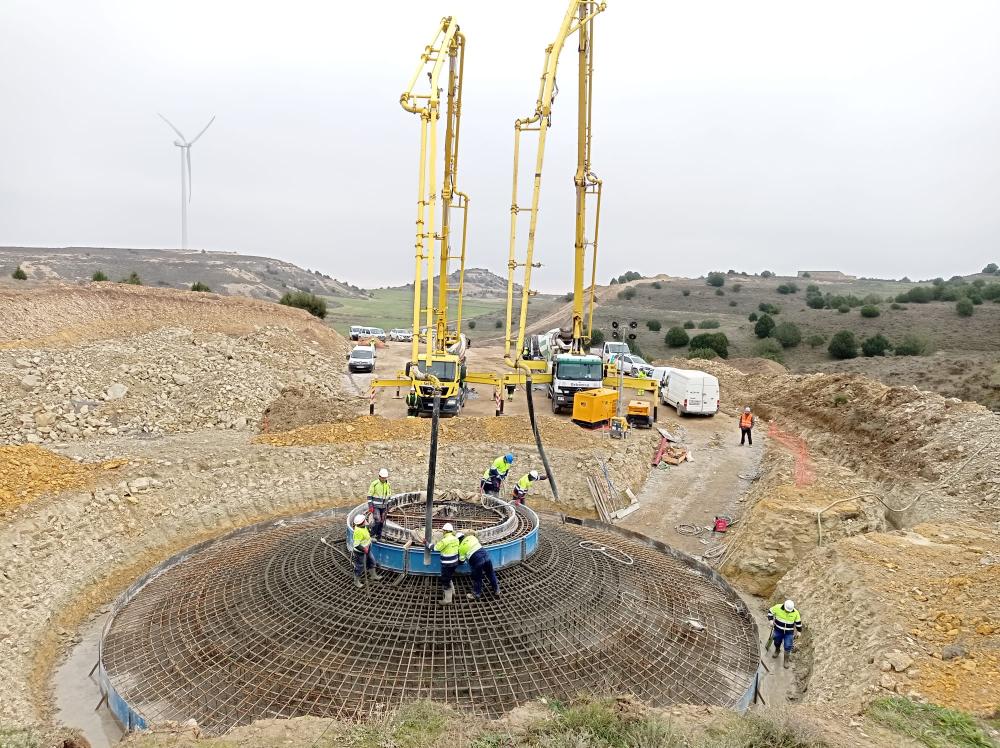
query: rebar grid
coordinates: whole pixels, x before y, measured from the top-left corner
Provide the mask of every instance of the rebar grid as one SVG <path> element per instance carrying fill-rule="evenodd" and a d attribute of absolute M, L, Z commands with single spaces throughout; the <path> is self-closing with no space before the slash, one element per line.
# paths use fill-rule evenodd
<path fill-rule="evenodd" d="M 330 519 L 316 519 L 221 540 L 171 567 L 140 590 L 112 620 L 102 644 L 102 662 L 117 693 L 150 722 L 194 719 L 207 731 L 218 732 L 259 719 L 310 715 L 359 719 L 415 699 L 434 699 L 476 714 L 494 717 L 539 696 L 566 699 L 580 693 L 633 694 L 649 704 L 696 703 L 735 705 L 752 684 L 759 656 L 753 619 L 737 597 L 685 559 L 613 533 L 586 527 L 547 523 L 531 562 L 501 572 L 502 597 L 468 601 L 469 579 L 457 577 L 456 603 L 441 607 L 439 581 L 433 577 L 388 578 L 356 590 L 346 557 L 318 540 L 331 531 Z M 629 567 L 606 554 L 579 546 L 584 539 L 624 551 L 636 561 Z"/>

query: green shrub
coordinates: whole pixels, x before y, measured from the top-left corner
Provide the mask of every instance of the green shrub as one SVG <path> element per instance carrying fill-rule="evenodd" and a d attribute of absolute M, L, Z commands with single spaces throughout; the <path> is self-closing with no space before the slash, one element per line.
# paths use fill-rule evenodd
<path fill-rule="evenodd" d="M 758 318 L 758 316 L 756 312 L 751 312 L 748 316 L 748 320 L 752 322 L 756 322 Z"/>
<path fill-rule="evenodd" d="M 767 270 L 763 270 L 760 274 L 761 279 L 762 278 L 769 278 L 774 276 L 774 272 Z"/>
<path fill-rule="evenodd" d="M 715 271 L 707 273 L 706 284 L 715 287 L 720 287 L 724 285 L 726 278 L 725 273 Z"/>
<path fill-rule="evenodd" d="M 91 280 L 94 282 L 104 282 L 109 280 L 108 276 L 99 270 L 93 273 Z"/>
<path fill-rule="evenodd" d="M 838 407 L 846 404 L 850 401 L 848 399 L 845 395 L 839 394 L 834 397 L 833 402 L 834 407 Z"/>
<path fill-rule="evenodd" d="M 718 357 L 717 353 L 714 349 L 708 348 L 698 348 L 689 350 L 688 357 L 690 359 L 713 359 Z"/>
<path fill-rule="evenodd" d="M 715 291 L 715 295 L 719 296 L 723 296 L 725 295 L 725 291 L 721 288 L 717 288 Z"/>
<path fill-rule="evenodd" d="M 738 306 L 737 305 L 737 301 L 735 300 L 730 300 L 729 302 L 729 306 L 732 307 Z"/>
<path fill-rule="evenodd" d="M 720 328 L 721 324 L 719 320 L 711 319 L 706 319 L 698 322 L 698 329 L 715 329 Z"/>
<path fill-rule="evenodd" d="M 119 283 L 134 285 L 143 285 L 140 276 L 134 271 L 132 271 L 129 276 L 120 280 Z"/>
<path fill-rule="evenodd" d="M 780 306 L 773 304 L 763 302 L 759 304 L 758 309 L 759 311 L 773 316 L 779 314 L 781 310 Z"/>
<path fill-rule="evenodd" d="M 28 728 L 10 727 L 0 726 L 0 747 L 5 748 L 42 748 L 43 744 L 42 737 L 32 729 Z M 47 741 L 48 746 L 53 744 Z"/>
<path fill-rule="evenodd" d="M 880 311 L 876 306 L 872 305 L 865 305 L 861 307 L 860 312 L 861 316 L 867 318 L 875 318 L 880 316 Z"/>
<path fill-rule="evenodd" d="M 574 292 L 570 291 L 565 294 L 562 298 L 564 302 L 569 302 L 573 301 L 574 297 Z"/>
<path fill-rule="evenodd" d="M 933 288 L 924 286 L 917 286 L 905 292 L 899 294 L 895 297 L 895 301 L 899 303 L 928 303 L 934 300 L 935 296 L 935 292 Z"/>
<path fill-rule="evenodd" d="M 495 321 L 495 325 L 494 325 L 496 329 L 499 329 L 503 327 L 503 322 L 499 319 Z"/>
<path fill-rule="evenodd" d="M 654 289 L 658 289 L 656 290 L 662 289 L 662 285 L 660 281 L 656 281 L 651 284 L 651 285 Z"/>
<path fill-rule="evenodd" d="M 210 292 L 211 290 L 209 286 L 203 283 L 199 282 L 192 283 L 192 285 L 190 290 L 194 292 Z"/>
<path fill-rule="evenodd" d="M 777 286 L 776 291 L 780 294 L 786 295 L 798 292 L 798 287 L 796 283 L 789 282 Z"/>
<path fill-rule="evenodd" d="M 694 322 L 690 320 L 683 322 L 683 328 L 686 329 L 694 329 L 696 326 Z"/>
<path fill-rule="evenodd" d="M 637 293 L 635 287 L 628 287 L 621 291 L 619 291 L 617 295 L 619 299 L 629 300 L 635 297 L 636 293 Z"/>
<path fill-rule="evenodd" d="M 808 307 L 815 309 L 822 309 L 826 307 L 827 303 L 824 297 L 817 293 L 807 293 L 806 298 L 806 303 Z"/>
<path fill-rule="evenodd" d="M 765 313 L 759 317 L 755 325 L 754 330 L 755 335 L 759 338 L 765 338 L 769 337 L 775 328 L 776 325 L 772 317 Z"/>
<path fill-rule="evenodd" d="M 959 316 L 964 317 L 971 317 L 975 311 L 975 307 L 972 301 L 967 298 L 963 298 L 956 303 L 956 311 Z"/>
<path fill-rule="evenodd" d="M 685 297 L 689 297 L 691 292 L 690 289 L 684 289 L 682 291 L 682 295 Z"/>
<path fill-rule="evenodd" d="M 802 341 L 802 336 L 798 326 L 790 322 L 783 322 L 775 326 L 772 335 L 778 341 L 783 348 L 789 348 L 797 346 Z"/>
<path fill-rule="evenodd" d="M 661 330 L 661 322 L 658 320 L 646 320 L 646 326 L 650 331 L 657 332 Z"/>
<path fill-rule="evenodd" d="M 616 285 L 618 284 L 618 280 L 614 277 L 610 279 L 609 285 Z"/>
<path fill-rule="evenodd" d="M 280 304 L 294 307 L 304 309 L 314 316 L 320 318 L 325 318 L 327 311 L 327 305 L 325 300 L 311 293 L 300 291 L 284 293 L 279 302 Z M 471 328 L 474 321 L 469 322 Z"/>
<path fill-rule="evenodd" d="M 998 273 L 998 266 L 996 262 L 991 262 L 984 267 L 982 271 L 983 274 L 994 274 Z"/>
<path fill-rule="evenodd" d="M 19 264 L 11 275 L 12 278 L 18 280 L 27 280 L 28 276 Z"/>
<path fill-rule="evenodd" d="M 889 340 L 879 333 L 874 336 L 870 337 L 863 340 L 861 347 L 862 352 L 865 357 L 883 356 L 892 348 Z"/>
<path fill-rule="evenodd" d="M 902 340 L 894 346 L 894 353 L 898 356 L 920 356 L 925 354 L 928 350 L 929 346 L 927 342 L 914 334 L 907 334 Z"/>
<path fill-rule="evenodd" d="M 603 346 L 606 339 L 605 335 L 602 330 L 598 329 L 593 329 L 591 332 L 590 345 L 595 347 L 599 346 Z"/>
<path fill-rule="evenodd" d="M 722 358 L 728 358 L 728 339 L 726 335 L 721 333 L 703 333 L 692 337 L 689 344 L 691 350 L 705 348 L 709 348 L 713 350 Z"/>
<path fill-rule="evenodd" d="M 665 344 L 670 347 L 681 347 L 688 344 L 690 338 L 686 330 L 680 327 L 670 327 L 667 332 L 664 339 Z"/>
<path fill-rule="evenodd" d="M 820 334 L 812 334 L 807 340 L 810 347 L 815 348 L 822 346 L 826 343 L 826 337 Z"/>
<path fill-rule="evenodd" d="M 778 341 L 772 338 L 766 338 L 758 342 L 755 347 L 755 352 L 758 357 L 765 358 L 781 363 L 783 362 L 783 347 Z"/>
<path fill-rule="evenodd" d="M 828 351 L 831 356 L 836 359 L 851 359 L 857 357 L 858 353 L 858 347 L 856 339 L 852 332 L 846 330 L 836 333 L 832 338 L 828 347 Z"/>
<path fill-rule="evenodd" d="M 875 294 L 868 294 L 862 300 L 865 305 L 877 305 L 882 303 L 883 299 L 879 296 Z"/>
<path fill-rule="evenodd" d="M 806 293 L 808 294 L 812 293 L 813 294 L 820 293 L 820 287 L 816 284 L 808 284 L 806 288 Z M 806 275 L 802 277 L 807 277 Z"/>
<path fill-rule="evenodd" d="M 849 313 L 850 311 L 850 307 L 849 305 L 845 303 L 846 304 L 842 304 L 837 307 L 837 311 L 840 313 Z"/>
<path fill-rule="evenodd" d="M 907 308 L 904 306 L 896 302 L 894 302 L 890 305 L 890 309 L 895 310 L 904 310 Z"/>
<path fill-rule="evenodd" d="M 742 287 L 742 283 L 736 283 L 732 284 L 731 289 L 734 293 L 739 293 Z"/>
<path fill-rule="evenodd" d="M 467 321 L 466 326 L 470 329 L 475 329 L 476 327 L 476 320 L 472 319 L 472 320 Z"/>

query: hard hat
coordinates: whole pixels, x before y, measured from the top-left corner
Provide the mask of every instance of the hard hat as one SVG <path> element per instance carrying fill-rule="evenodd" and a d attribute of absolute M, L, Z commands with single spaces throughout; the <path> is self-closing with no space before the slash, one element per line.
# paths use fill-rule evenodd
<path fill-rule="evenodd" d="M 512 453 L 507 453 L 504 457 L 504 459 L 507 463 L 512 464 L 514 461 L 514 454 Z"/>
<path fill-rule="evenodd" d="M 748 406 L 746 406 L 744 410 L 744 412 L 748 412 L 747 413 L 751 412 L 751 408 Z"/>
<path fill-rule="evenodd" d="M 456 537 L 460 540 L 464 538 L 466 534 L 460 531 L 456 533 Z"/>
<path fill-rule="evenodd" d="M 443 531 L 447 532 L 451 532 L 455 529 L 451 523 L 445 523 L 443 526 Z"/>
<path fill-rule="evenodd" d="M 795 606 L 793 601 L 789 599 L 784 602 L 783 607 L 787 612 L 791 612 L 795 610 Z"/>
<path fill-rule="evenodd" d="M 378 477 L 382 479 L 388 479 L 389 475 L 389 472 L 387 468 L 381 468 L 378 473 Z"/>
<path fill-rule="evenodd" d="M 528 473 L 529 480 L 533 481 L 537 481 L 539 478 L 539 474 L 537 471 L 533 470 Z"/>
<path fill-rule="evenodd" d="M 361 525 L 365 523 L 365 517 L 363 514 L 359 514 L 354 517 L 354 525 Z"/>

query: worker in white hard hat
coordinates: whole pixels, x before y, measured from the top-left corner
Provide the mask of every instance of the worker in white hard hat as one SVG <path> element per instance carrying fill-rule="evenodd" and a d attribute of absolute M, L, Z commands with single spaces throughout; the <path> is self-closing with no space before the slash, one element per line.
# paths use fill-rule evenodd
<path fill-rule="evenodd" d="M 379 470 L 378 477 L 370 483 L 367 497 L 369 510 L 372 515 L 372 527 L 374 539 L 380 542 L 384 526 L 387 509 L 387 501 L 391 495 L 391 488 L 388 481 L 389 475 L 388 469 L 384 467 Z"/>
<path fill-rule="evenodd" d="M 740 446 L 743 446 L 746 441 L 752 447 L 752 429 L 756 422 L 756 418 L 752 412 L 750 406 L 746 406 L 740 416 L 739 421 L 739 425 L 741 432 L 741 439 Z"/>
<path fill-rule="evenodd" d="M 537 481 L 549 479 L 547 475 L 541 475 L 535 470 L 531 470 L 519 479 L 515 485 L 512 492 L 512 497 L 514 505 L 524 505 L 527 495 L 532 484 Z"/>
<path fill-rule="evenodd" d="M 770 607 L 767 616 L 773 627 L 773 640 L 775 649 L 773 657 L 777 659 L 783 646 L 785 654 L 783 664 L 784 669 L 789 667 L 795 632 L 801 632 L 803 626 L 801 616 L 793 601 L 789 599 Z"/>
<path fill-rule="evenodd" d="M 367 568 L 372 579 L 379 580 L 383 578 L 377 573 L 376 565 L 371 552 L 371 536 L 367 527 L 365 515 L 360 513 L 354 517 L 353 523 L 351 543 L 354 568 L 354 585 L 359 588 L 363 587 L 363 578 Z"/>
<path fill-rule="evenodd" d="M 441 582 L 443 594 L 441 604 L 451 604 L 454 594 L 453 575 L 459 563 L 459 550 L 460 542 L 455 533 L 453 525 L 449 522 L 442 525 L 443 536 L 432 548 L 440 554 L 441 576 Z"/>

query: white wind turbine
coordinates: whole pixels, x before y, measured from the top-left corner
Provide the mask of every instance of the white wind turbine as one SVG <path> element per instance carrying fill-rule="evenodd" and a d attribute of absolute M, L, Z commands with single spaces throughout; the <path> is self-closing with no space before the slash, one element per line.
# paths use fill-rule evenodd
<path fill-rule="evenodd" d="M 187 249 L 188 245 L 187 236 L 187 206 L 191 199 L 191 156 L 190 149 L 207 130 L 215 119 L 214 115 L 200 132 L 189 142 L 177 127 L 161 114 L 157 115 L 179 136 L 180 140 L 175 140 L 174 145 L 181 149 L 181 242 L 182 249 Z"/>

